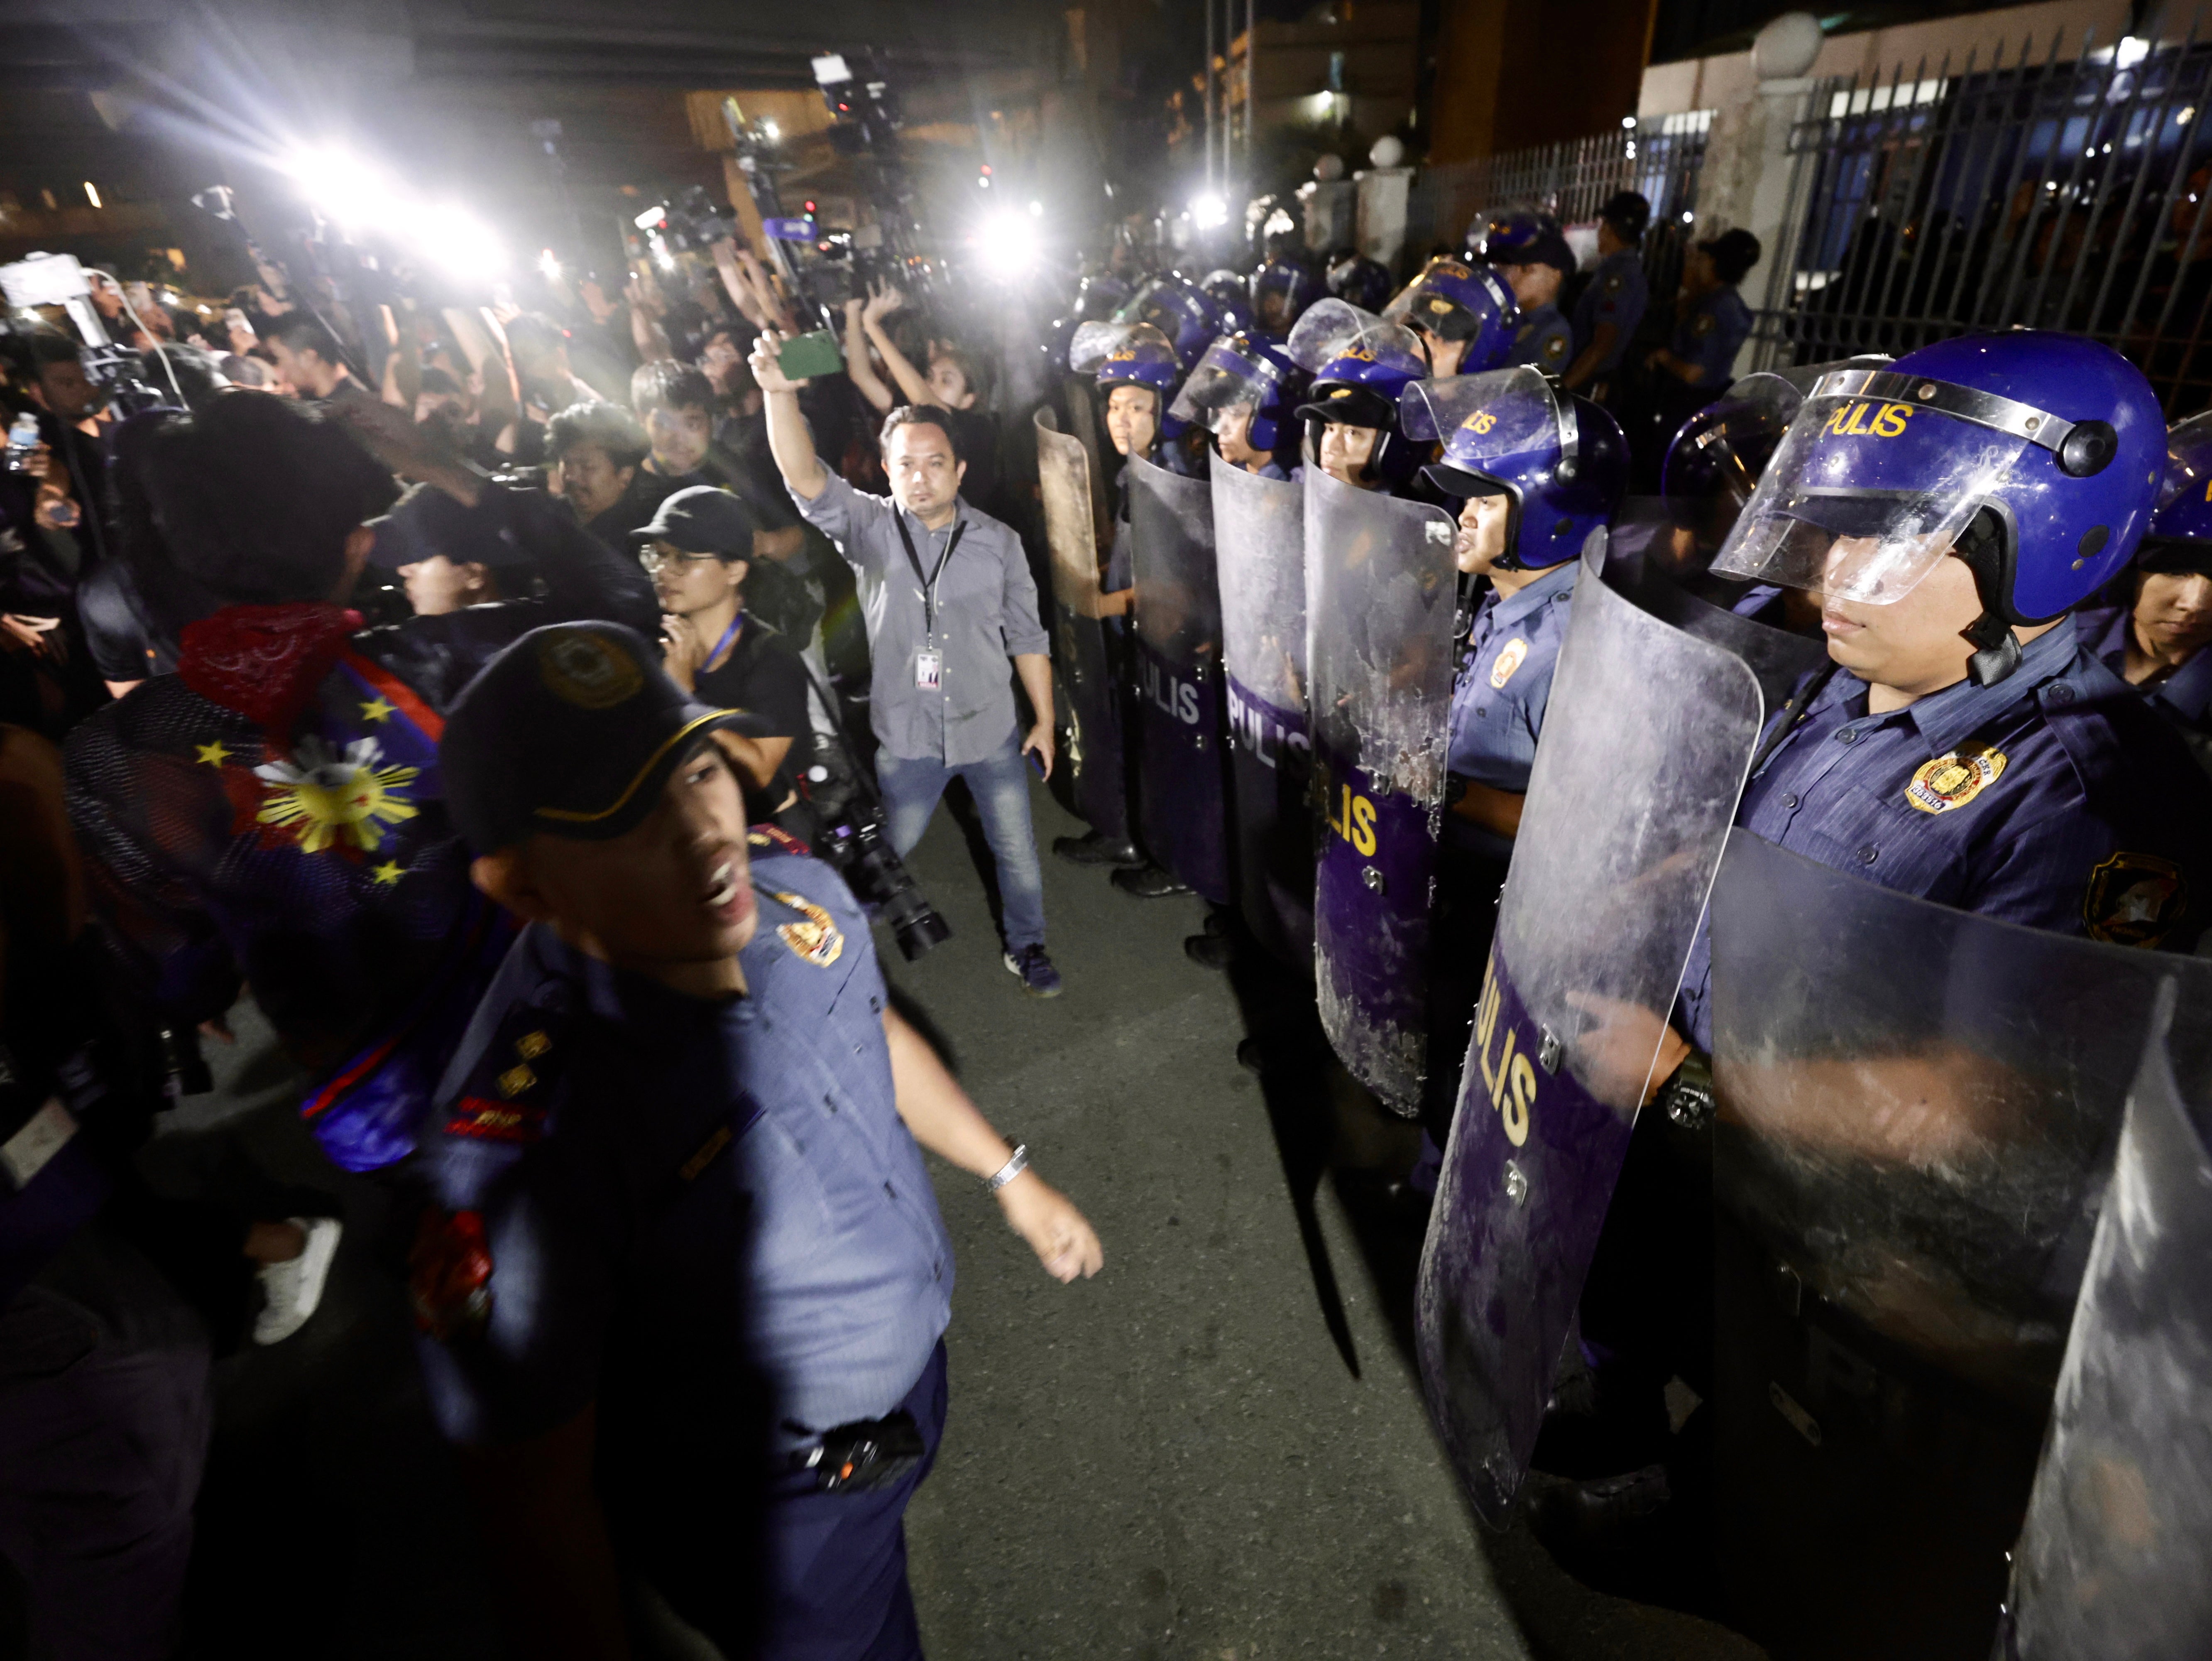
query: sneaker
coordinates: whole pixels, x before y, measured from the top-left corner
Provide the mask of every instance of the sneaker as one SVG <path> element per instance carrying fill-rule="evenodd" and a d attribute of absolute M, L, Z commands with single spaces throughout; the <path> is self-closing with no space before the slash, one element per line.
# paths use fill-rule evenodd
<path fill-rule="evenodd" d="M 1096 830 L 1082 837 L 1063 837 L 1054 839 L 1052 851 L 1058 857 L 1081 867 L 1134 867 L 1145 864 L 1145 857 L 1129 841 L 1112 841 Z"/>
<path fill-rule="evenodd" d="M 301 1328 L 318 1309 L 343 1226 L 337 1218 L 288 1219 L 307 1236 L 301 1252 L 291 1260 L 263 1265 L 258 1272 L 264 1293 L 264 1306 L 255 1319 L 252 1337 L 258 1345 L 273 1345 L 290 1336 Z"/>
<path fill-rule="evenodd" d="M 1234 957 L 1234 947 L 1227 936 L 1211 933 L 1186 937 L 1182 946 L 1188 958 L 1201 966 L 1218 971 L 1225 971 L 1231 965 Z"/>
<path fill-rule="evenodd" d="M 1041 943 L 1004 952 L 1002 961 L 1007 970 L 1020 978 L 1025 995 L 1039 998 L 1058 997 L 1062 989 L 1062 980 Z"/>
<path fill-rule="evenodd" d="M 1156 865 L 1147 864 L 1140 868 L 1115 870 L 1110 879 L 1115 886 L 1125 892 L 1141 898 L 1154 898 L 1190 894 L 1194 891 L 1165 869 Z"/>

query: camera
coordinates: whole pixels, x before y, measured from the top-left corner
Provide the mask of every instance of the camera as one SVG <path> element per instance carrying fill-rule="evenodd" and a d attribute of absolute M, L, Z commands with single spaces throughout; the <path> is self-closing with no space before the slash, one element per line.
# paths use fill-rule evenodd
<path fill-rule="evenodd" d="M 815 691 L 834 718 L 835 769 L 821 753 L 800 783 L 817 823 L 811 841 L 814 854 L 833 866 L 867 910 L 890 924 L 903 958 L 912 962 L 951 937 L 951 928 L 935 910 L 890 843 L 886 812 L 869 772 L 844 733 L 842 707 L 836 693 L 808 665 L 807 672 Z"/>
<path fill-rule="evenodd" d="M 734 238 L 738 233 L 738 218 L 732 210 L 719 208 L 710 200 L 706 186 L 694 184 L 679 192 L 661 210 L 661 225 L 672 252 L 708 248 L 718 241 Z"/>
<path fill-rule="evenodd" d="M 104 345 L 82 348 L 80 354 L 88 378 L 107 394 L 107 401 L 119 417 L 126 417 L 151 409 L 179 407 L 179 398 L 165 387 L 156 387 L 147 380 L 140 356 L 121 346 Z"/>

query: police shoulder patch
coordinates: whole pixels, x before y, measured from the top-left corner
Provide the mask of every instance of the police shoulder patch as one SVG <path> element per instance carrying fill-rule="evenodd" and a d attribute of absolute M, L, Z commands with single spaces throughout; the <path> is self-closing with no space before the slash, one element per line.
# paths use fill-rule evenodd
<path fill-rule="evenodd" d="M 2178 865 L 2164 858 L 2121 851 L 2093 869 L 2085 897 L 2084 920 L 2087 932 L 2093 939 L 2125 946 L 2156 947 L 2182 920 L 2189 909 L 2188 882 Z"/>
<path fill-rule="evenodd" d="M 1547 360 L 1554 360 L 1564 356 L 1569 343 L 1569 338 L 1565 333 L 1554 332 L 1546 340 L 1544 352 Z"/>
<path fill-rule="evenodd" d="M 798 894 L 778 891 L 771 896 L 779 903 L 801 914 L 800 920 L 779 925 L 776 934 L 794 954 L 818 968 L 834 964 L 842 954 L 845 937 L 827 910 Z"/>
<path fill-rule="evenodd" d="M 806 843 L 775 825 L 764 824 L 750 826 L 748 835 L 749 848 L 758 851 L 805 856 L 811 856 Z"/>
<path fill-rule="evenodd" d="M 1607 277 L 1604 284 L 1604 292 L 1610 294 L 1617 293 L 1624 285 L 1625 277 L 1618 271 Z"/>
<path fill-rule="evenodd" d="M 1693 333 L 1700 337 L 1710 334 L 1717 326 L 1717 319 L 1712 312 L 1706 310 L 1698 313 L 1693 323 Z"/>
<path fill-rule="evenodd" d="M 1905 788 L 1906 801 L 1917 810 L 1930 813 L 1944 812 L 1966 805 L 2003 773 L 2008 759 L 2001 751 L 1983 746 L 1966 746 L 1920 765 Z"/>
<path fill-rule="evenodd" d="M 1489 682 L 1493 689 L 1502 689 L 1525 660 L 1528 650 L 1528 643 L 1525 639 L 1515 637 L 1504 647 L 1489 673 Z"/>

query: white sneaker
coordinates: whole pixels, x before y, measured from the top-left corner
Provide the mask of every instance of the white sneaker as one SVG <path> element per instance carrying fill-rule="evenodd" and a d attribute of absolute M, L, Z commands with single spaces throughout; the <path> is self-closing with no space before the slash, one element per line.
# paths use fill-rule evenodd
<path fill-rule="evenodd" d="M 301 1252 L 290 1260 L 263 1265 L 258 1272 L 264 1293 L 264 1306 L 255 1319 L 252 1339 L 258 1345 L 273 1345 L 294 1335 L 316 1312 L 343 1230 L 343 1224 L 336 1218 L 288 1219 L 307 1237 Z"/>

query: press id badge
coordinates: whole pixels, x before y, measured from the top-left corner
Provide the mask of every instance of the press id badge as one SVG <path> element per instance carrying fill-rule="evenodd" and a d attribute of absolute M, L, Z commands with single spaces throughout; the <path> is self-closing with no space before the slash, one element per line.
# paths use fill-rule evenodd
<path fill-rule="evenodd" d="M 933 649 L 924 649 L 917 653 L 915 658 L 915 684 L 918 690 L 934 691 L 941 690 L 942 654 Z"/>

